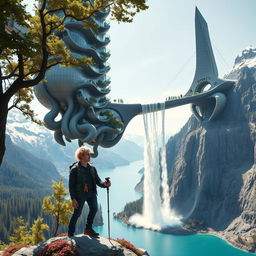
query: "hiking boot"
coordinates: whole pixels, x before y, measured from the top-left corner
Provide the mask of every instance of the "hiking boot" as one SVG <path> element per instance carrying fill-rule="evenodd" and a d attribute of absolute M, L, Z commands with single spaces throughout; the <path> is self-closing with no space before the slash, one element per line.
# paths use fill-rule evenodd
<path fill-rule="evenodd" d="M 68 232 L 68 237 L 73 237 L 75 235 L 73 234 L 69 234 Z"/>
<path fill-rule="evenodd" d="M 91 228 L 85 228 L 84 233 L 84 234 L 89 236 L 92 237 L 98 237 L 99 235 L 100 234 L 96 232 Z"/>

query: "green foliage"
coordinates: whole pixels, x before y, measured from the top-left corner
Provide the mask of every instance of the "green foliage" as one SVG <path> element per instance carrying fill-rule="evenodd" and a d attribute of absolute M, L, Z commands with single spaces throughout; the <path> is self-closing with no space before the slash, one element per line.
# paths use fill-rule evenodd
<path fill-rule="evenodd" d="M 16 226 L 13 231 L 13 233 L 9 238 L 11 242 L 10 245 L 20 245 L 20 244 L 24 245 L 29 245 L 31 242 L 31 233 L 28 226 L 28 223 L 25 223 L 23 218 L 21 216 L 17 218 Z"/>
<path fill-rule="evenodd" d="M 42 207 L 43 197 L 52 192 L 48 190 L 36 190 L 21 188 L 13 188 L 1 185 L 0 198 L 0 220 L 1 218 L 0 227 L 0 240 L 3 240 L 2 245 L 0 242 L 0 250 L 8 247 L 9 242 L 9 237 L 16 226 L 18 216 L 22 216 L 25 222 L 29 224 L 28 226 L 32 226 L 35 220 L 40 216 L 44 218 L 44 222 L 48 224 L 50 230 L 44 230 L 43 234 L 47 240 L 54 231 L 55 221 L 55 217 L 51 215 L 44 215 L 42 211 Z M 82 232 L 86 223 L 86 218 L 88 214 L 89 210 L 87 205 L 85 205 L 82 215 L 78 220 L 77 227 L 78 232 Z M 100 205 L 99 209 L 95 217 L 94 225 L 103 225 L 102 212 Z M 59 228 L 59 232 L 67 232 L 66 226 L 62 225 Z"/>
<path fill-rule="evenodd" d="M 107 110 L 100 112 L 100 116 L 106 116 L 108 118 L 112 118 L 113 116 L 113 112 L 109 111 L 110 110 Z"/>
<path fill-rule="evenodd" d="M 19 216 L 21 217 L 18 217 L 16 222 L 16 226 L 13 231 L 13 233 L 9 238 L 11 243 L 10 244 L 11 246 L 18 245 L 34 245 L 46 239 L 45 238 L 43 234 L 43 231 L 49 229 L 49 227 L 47 224 L 43 224 L 43 218 L 39 217 L 34 221 L 34 223 L 31 228 L 29 228 L 29 224 L 24 221 L 23 217 Z"/>
<path fill-rule="evenodd" d="M 54 236 L 56 236 L 58 231 L 59 225 L 62 224 L 67 225 L 69 222 L 68 215 L 72 213 L 73 211 L 72 203 L 70 199 L 68 200 L 64 198 L 68 195 L 68 192 L 64 187 L 63 179 L 61 179 L 59 183 L 57 183 L 53 181 L 53 186 L 52 184 L 53 190 L 53 194 L 44 198 L 42 208 L 44 213 L 47 214 L 51 215 L 55 217 L 55 223 Z"/>
<path fill-rule="evenodd" d="M 124 124 L 120 119 L 116 117 L 112 117 L 107 123 L 109 126 L 115 129 L 123 129 L 124 125 Z"/>
<path fill-rule="evenodd" d="M 15 108 L 21 111 L 26 118 L 27 119 L 32 121 L 38 124 L 39 125 L 43 125 L 44 123 L 36 118 L 36 113 L 35 115 L 34 110 L 31 109 L 30 104 L 33 100 L 34 98 L 33 89 L 31 88 L 21 88 L 15 95 L 13 98 L 13 103 L 9 110 L 13 108 Z"/>
<path fill-rule="evenodd" d="M 7 244 L 0 240 L 0 251 L 4 250 L 9 246 Z"/>
<path fill-rule="evenodd" d="M 31 230 L 31 240 L 33 245 L 38 244 L 40 242 L 45 240 L 43 233 L 44 230 L 49 230 L 49 226 L 48 225 L 43 223 L 43 218 L 39 217 L 34 221 L 33 227 L 32 225 Z"/>
<path fill-rule="evenodd" d="M 31 226 L 36 218 L 42 215 L 41 211 L 42 203 L 42 197 L 50 193 L 47 191 L 37 191 L 29 189 L 12 188 L 1 185 L 0 200 L 0 220 L 1 218 L 0 227 L 0 239 L 4 241 L 5 243 L 9 243 L 9 237 L 12 231 L 16 228 L 17 218 L 20 216 L 22 216 L 25 222 L 29 223 L 29 226 Z M 49 225 L 53 225 L 54 222 L 48 217 L 46 220 Z"/>
<path fill-rule="evenodd" d="M 137 213 L 142 214 L 143 206 L 143 197 L 137 200 L 126 204 L 123 211 L 119 213 L 117 213 L 115 217 L 120 219 L 124 222 L 127 222 L 129 218 L 133 215 Z"/>
<path fill-rule="evenodd" d="M 7 53 L 11 51 L 17 52 L 19 50 L 27 54 L 29 53 L 33 44 L 33 40 L 26 35 L 22 35 L 17 31 L 8 29 L 7 27 L 10 21 L 15 21 L 19 25 L 25 28 L 29 27 L 28 21 L 31 16 L 26 12 L 25 7 L 21 0 L 1 0 L 0 5 L 0 55 L 3 53 Z M 21 46 L 20 50 L 17 45 Z"/>

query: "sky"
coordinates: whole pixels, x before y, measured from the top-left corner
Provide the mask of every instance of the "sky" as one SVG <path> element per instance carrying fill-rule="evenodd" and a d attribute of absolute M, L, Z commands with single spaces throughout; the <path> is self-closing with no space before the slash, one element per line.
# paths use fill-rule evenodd
<path fill-rule="evenodd" d="M 217 0 L 213 1 L 207 0 L 148 0 L 149 9 L 137 15 L 131 24 L 122 24 L 111 20 L 111 27 L 108 33 L 112 39 L 107 47 L 111 52 L 111 56 L 108 61 L 112 67 L 108 74 L 111 78 L 111 91 L 108 96 L 112 99 L 122 98 L 125 103 L 146 103 L 163 102 L 167 96 L 174 96 L 186 93 L 193 80 L 195 69 L 195 46 L 194 23 L 195 6 L 197 6 L 207 22 L 214 53 L 220 77 L 231 70 L 236 56 L 247 46 L 256 46 L 256 37 L 255 28 L 256 20 L 255 16 L 256 6 L 256 0 Z M 171 135 L 179 131 L 191 114 L 190 105 L 166 110 L 166 135 Z M 143 127 L 142 116 L 133 119 L 127 127 L 125 134 L 132 134 L 143 135 Z M 47 112 L 44 108 L 40 113 Z"/>

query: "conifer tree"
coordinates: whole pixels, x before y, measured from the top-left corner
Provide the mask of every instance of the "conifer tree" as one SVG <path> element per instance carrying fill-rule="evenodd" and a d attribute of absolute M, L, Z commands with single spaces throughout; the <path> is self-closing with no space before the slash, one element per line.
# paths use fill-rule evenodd
<path fill-rule="evenodd" d="M 59 226 L 60 224 L 67 225 L 69 222 L 68 215 L 72 213 L 73 211 L 72 203 L 70 199 L 68 200 L 64 198 L 67 196 L 68 192 L 64 187 L 63 179 L 61 178 L 60 182 L 58 183 L 57 183 L 53 181 L 53 186 L 52 184 L 53 190 L 53 194 L 44 198 L 42 208 L 44 213 L 47 214 L 51 215 L 55 217 L 55 224 L 54 231 L 53 235 L 56 236 L 58 231 Z"/>
<path fill-rule="evenodd" d="M 21 216 L 17 218 L 16 226 L 17 226 L 14 230 L 12 236 L 11 234 L 9 239 L 11 243 L 9 244 L 12 245 L 17 245 L 21 244 L 28 245 L 31 243 L 31 231 L 29 230 L 28 223 L 25 223 L 25 222 L 22 216 Z"/>
<path fill-rule="evenodd" d="M 1 251 L 7 248 L 8 246 L 8 245 L 4 243 L 4 242 L 0 240 L 0 251 Z"/>
<path fill-rule="evenodd" d="M 49 226 L 47 224 L 43 224 L 43 218 L 39 217 L 34 221 L 34 224 L 32 225 L 31 232 L 32 233 L 31 238 L 32 244 L 35 245 L 44 240 L 45 240 L 43 233 L 44 230 L 49 230 Z"/>

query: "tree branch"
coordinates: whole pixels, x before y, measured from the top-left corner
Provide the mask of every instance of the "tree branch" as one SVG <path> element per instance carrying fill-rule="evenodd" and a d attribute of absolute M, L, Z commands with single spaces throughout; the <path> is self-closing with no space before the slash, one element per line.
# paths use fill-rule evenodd
<path fill-rule="evenodd" d="M 43 12 L 46 8 L 46 0 L 44 0 L 42 4 L 41 9 L 38 11 L 41 12 L 43 13 Z"/>
<path fill-rule="evenodd" d="M 16 100 L 15 99 L 13 105 L 8 108 L 8 112 L 9 111 L 14 108 L 15 108 L 19 109 L 17 105 L 19 101 L 20 97 L 20 94 L 18 94 L 18 96 Z"/>
<path fill-rule="evenodd" d="M 64 13 L 64 8 L 61 8 L 57 9 L 49 10 L 43 15 L 47 16 L 45 15 L 53 13 L 60 11 L 63 11 Z"/>
<path fill-rule="evenodd" d="M 67 17 L 72 18 L 78 21 L 83 21 L 90 18 L 91 17 L 96 13 L 100 11 L 101 10 L 99 10 L 100 9 L 102 8 L 102 10 L 103 10 L 111 6 L 112 5 L 114 4 L 112 3 L 109 4 L 104 6 L 105 5 L 99 6 L 98 10 L 97 10 L 93 10 L 90 14 L 80 19 L 79 19 L 76 17 L 70 14 L 67 14 L 64 9 L 64 12 L 63 10 L 65 17 Z"/>
<path fill-rule="evenodd" d="M 4 94 L 3 93 L 3 82 L 2 73 L 2 69 L 0 66 L 0 95 Z"/>
<path fill-rule="evenodd" d="M 63 64 L 63 62 L 60 62 L 52 64 L 48 66 L 47 65 L 47 69 L 51 69 L 50 68 L 59 64 Z"/>
<path fill-rule="evenodd" d="M 18 66 L 19 72 L 19 76 L 22 80 L 24 77 L 24 63 L 22 54 L 18 54 Z"/>
<path fill-rule="evenodd" d="M 12 64 L 8 58 L 7 56 L 6 59 L 13 71 L 12 70 L 12 73 L 16 71 L 17 70 L 17 66 L 14 68 Z M 13 69 L 14 69 L 15 70 L 13 70 Z"/>
<path fill-rule="evenodd" d="M 47 39 L 46 26 L 43 12 L 46 6 L 46 0 L 44 0 L 42 6 L 42 7 L 39 11 L 40 20 L 42 29 L 42 60 L 40 70 L 36 78 L 30 81 L 25 81 L 25 85 L 26 84 L 29 82 L 33 83 L 31 84 L 34 84 L 29 86 L 33 86 L 38 83 L 44 78 L 46 71 L 49 54 L 47 50 Z M 25 87 L 27 87 L 26 85 Z"/>
<path fill-rule="evenodd" d="M 11 78 L 14 77 L 18 77 L 17 73 L 16 75 L 15 72 L 17 69 L 16 67 L 16 70 L 12 72 L 12 73 L 7 76 L 2 76 L 1 78 L 2 80 L 6 80 Z"/>
<path fill-rule="evenodd" d="M 12 96 L 20 89 L 24 87 L 32 87 L 39 83 L 44 77 L 46 72 L 47 67 L 47 63 L 49 54 L 47 50 L 47 39 L 46 26 L 43 12 L 46 6 L 46 0 L 44 0 L 41 8 L 39 11 L 39 15 L 41 24 L 42 32 L 42 39 L 41 43 L 42 47 L 42 60 L 40 69 L 38 74 L 34 79 L 27 81 L 23 81 L 20 77 L 13 82 L 13 83 L 8 89 L 5 93 L 7 99 L 11 99 Z"/>

